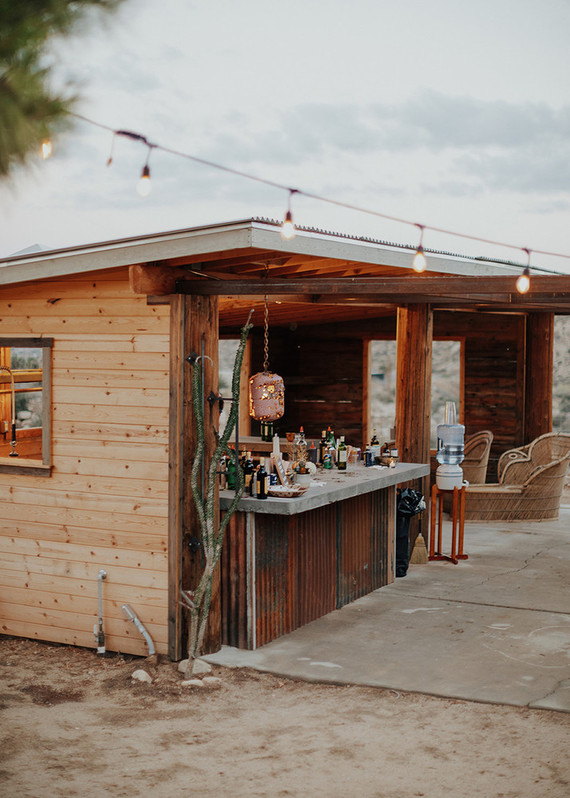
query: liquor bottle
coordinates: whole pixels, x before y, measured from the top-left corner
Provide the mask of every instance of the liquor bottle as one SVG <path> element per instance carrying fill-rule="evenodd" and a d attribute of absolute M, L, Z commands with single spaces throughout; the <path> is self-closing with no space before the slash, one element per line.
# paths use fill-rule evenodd
<path fill-rule="evenodd" d="M 251 458 L 251 452 L 246 452 L 245 464 L 243 468 L 244 474 L 244 478 L 245 490 L 251 492 L 251 484 L 252 478 L 254 471 L 254 464 Z"/>
<path fill-rule="evenodd" d="M 322 466 L 324 464 L 324 460 L 326 449 L 326 430 L 322 430 L 320 443 L 319 450 L 319 462 Z"/>
<path fill-rule="evenodd" d="M 306 440 L 303 426 L 301 426 L 299 432 L 296 437 L 295 457 L 296 461 L 306 461 L 307 457 L 307 444 Z"/>
<path fill-rule="evenodd" d="M 347 470 L 347 448 L 345 444 L 345 436 L 341 434 L 339 444 L 337 450 L 337 468 L 340 470 Z"/>
<path fill-rule="evenodd" d="M 309 461 L 316 464 L 318 460 L 318 451 L 315 445 L 314 440 L 311 440 L 311 443 L 307 451 Z"/>
<path fill-rule="evenodd" d="M 380 441 L 377 437 L 375 428 L 373 428 L 373 432 L 370 444 L 371 447 L 378 446 L 380 445 Z"/>
<path fill-rule="evenodd" d="M 268 479 L 268 475 L 266 470 L 262 462 L 258 468 L 256 473 L 257 487 L 257 499 L 267 499 Z"/>
<path fill-rule="evenodd" d="M 236 468 L 235 455 L 232 449 L 232 455 L 228 459 L 226 474 L 227 488 L 231 490 L 235 490 L 236 486 Z"/>
<path fill-rule="evenodd" d="M 270 442 L 273 437 L 273 421 L 261 421 L 261 438 L 263 441 Z"/>
<path fill-rule="evenodd" d="M 329 446 L 334 444 L 335 440 L 334 435 L 334 431 L 330 428 L 332 427 L 328 426 L 327 431 L 327 435 L 326 439 Z"/>
<path fill-rule="evenodd" d="M 226 455 L 224 455 L 220 458 L 219 469 L 219 484 L 220 490 L 226 489 L 227 485 L 227 471 L 228 459 Z"/>

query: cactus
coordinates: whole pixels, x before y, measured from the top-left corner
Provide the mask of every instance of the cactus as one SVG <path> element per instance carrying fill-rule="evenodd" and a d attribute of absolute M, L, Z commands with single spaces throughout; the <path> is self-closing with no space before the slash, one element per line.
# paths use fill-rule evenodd
<path fill-rule="evenodd" d="M 199 479 L 204 449 L 204 415 L 202 397 L 203 390 L 201 372 L 197 360 L 194 365 L 192 379 L 193 408 L 196 427 L 197 439 L 190 479 L 191 490 L 200 526 L 204 560 L 204 568 L 197 587 L 190 598 L 187 593 L 182 592 L 182 602 L 189 612 L 188 657 L 187 673 L 192 673 L 193 661 L 201 655 L 211 604 L 213 575 L 221 554 L 225 529 L 238 504 L 244 489 L 243 471 L 238 467 L 236 475 L 237 482 L 235 495 L 227 511 L 216 526 L 216 487 L 220 462 L 223 455 L 232 452 L 227 445 L 236 424 L 239 410 L 240 376 L 244 352 L 249 332 L 252 327 L 250 323 L 251 313 L 241 331 L 240 340 L 234 362 L 231 393 L 232 401 L 228 420 L 221 435 L 216 433 L 217 444 L 206 471 L 205 496 L 202 495 Z"/>

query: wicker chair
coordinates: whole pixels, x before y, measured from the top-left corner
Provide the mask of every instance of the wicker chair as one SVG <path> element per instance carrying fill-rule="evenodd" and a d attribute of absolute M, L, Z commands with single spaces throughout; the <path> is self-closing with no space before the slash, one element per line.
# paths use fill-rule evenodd
<path fill-rule="evenodd" d="M 472 434 L 465 439 L 464 450 L 464 459 L 461 465 L 464 477 L 470 484 L 480 484 L 485 483 L 490 450 L 493 439 L 493 434 L 489 429 Z"/>
<path fill-rule="evenodd" d="M 508 521 L 557 519 L 558 515 L 563 485 L 570 460 L 570 433 L 547 433 L 526 446 L 506 451 L 500 458 L 498 464 L 499 483 L 493 484 L 473 484 L 466 488 L 466 500 L 465 521 Z"/>

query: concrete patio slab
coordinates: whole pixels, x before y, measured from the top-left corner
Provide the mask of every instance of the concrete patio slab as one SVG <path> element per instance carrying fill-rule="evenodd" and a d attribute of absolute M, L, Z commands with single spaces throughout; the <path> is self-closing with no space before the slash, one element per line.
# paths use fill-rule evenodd
<path fill-rule="evenodd" d="M 570 507 L 563 507 L 557 522 L 521 522 L 496 525 L 466 524 L 465 549 L 470 558 L 455 565 L 448 562 L 431 562 L 426 565 L 411 565 L 407 576 L 253 652 L 226 647 L 206 660 L 231 667 L 246 667 L 311 681 L 377 686 L 396 690 L 420 692 L 440 696 L 570 712 Z"/>

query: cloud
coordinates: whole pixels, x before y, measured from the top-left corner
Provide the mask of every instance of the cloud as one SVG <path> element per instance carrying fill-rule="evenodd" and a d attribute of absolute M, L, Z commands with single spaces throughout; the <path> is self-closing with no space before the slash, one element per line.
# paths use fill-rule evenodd
<path fill-rule="evenodd" d="M 384 145 L 398 149 L 404 146 L 426 147 L 438 151 L 450 148 L 475 148 L 490 147 L 513 148 L 549 141 L 567 141 L 570 137 L 570 105 L 557 110 L 544 103 L 516 103 L 482 100 L 470 97 L 452 97 L 430 90 L 425 90 L 416 94 L 400 105 L 392 106 L 375 106 L 373 110 L 379 125 L 386 123 L 388 127 L 383 138 Z"/>
<path fill-rule="evenodd" d="M 456 196 L 474 195 L 483 189 L 570 193 L 570 104 L 557 109 L 545 103 L 490 101 L 464 96 L 453 97 L 430 90 L 424 90 L 397 104 L 375 104 L 368 107 L 356 104 L 304 103 L 267 118 L 263 124 L 242 114 L 216 120 L 211 126 L 204 141 L 207 157 L 242 166 L 309 163 L 325 160 L 332 162 L 342 154 L 374 163 L 374 159 L 423 153 L 425 161 L 441 158 L 441 174 L 452 174 L 454 179 L 444 178 L 430 182 L 430 190 Z"/>
<path fill-rule="evenodd" d="M 487 187 L 496 190 L 507 190 L 525 193 L 550 193 L 570 194 L 570 148 L 559 143 L 559 147 L 545 148 L 538 146 L 526 146 L 501 152 L 482 152 L 472 155 L 462 155 L 456 162 L 458 168 L 462 173 L 476 177 Z"/>

